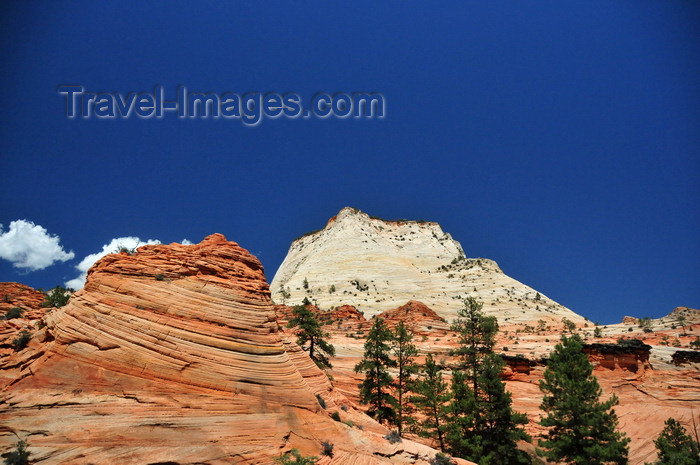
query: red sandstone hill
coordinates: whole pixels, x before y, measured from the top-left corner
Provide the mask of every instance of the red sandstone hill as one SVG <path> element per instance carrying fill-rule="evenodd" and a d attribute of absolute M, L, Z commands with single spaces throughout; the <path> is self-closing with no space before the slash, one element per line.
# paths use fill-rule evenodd
<path fill-rule="evenodd" d="M 362 322 L 366 321 L 364 314 L 358 311 L 354 306 L 348 305 L 342 305 L 327 312 L 330 319 L 342 321 L 346 323 L 352 321 Z"/>
<path fill-rule="evenodd" d="M 416 335 L 425 335 L 434 332 L 449 329 L 449 324 L 426 305 L 421 302 L 410 300 L 405 304 L 397 308 L 385 311 L 377 316 L 385 320 L 388 327 L 393 328 L 402 320 L 405 326 Z"/>
<path fill-rule="evenodd" d="M 4 318 L 9 311 L 18 308 L 21 312 L 19 317 L 7 320 L 0 318 L 0 369 L 14 352 L 13 342 L 22 331 L 32 330 L 47 310 L 41 307 L 46 295 L 22 284 L 11 282 L 0 283 L 0 317 Z"/>
<path fill-rule="evenodd" d="M 394 329 L 400 321 L 404 322 L 405 326 L 417 336 L 423 336 L 434 333 L 448 331 L 450 326 L 447 322 L 426 305 L 420 302 L 412 300 L 400 307 L 388 310 L 367 320 L 362 312 L 350 305 L 343 305 L 327 310 L 323 310 L 314 305 L 306 305 L 308 309 L 315 313 L 320 322 L 327 325 L 326 330 L 335 336 L 352 334 L 365 335 L 374 323 L 374 318 L 383 318 L 388 327 Z M 281 327 L 285 327 L 291 318 L 293 307 L 282 305 L 275 305 L 276 316 Z"/>
<path fill-rule="evenodd" d="M 322 463 L 374 464 L 395 462 L 426 463 L 436 451 L 408 440 L 393 445 L 382 437 L 389 431 L 364 415 L 329 383 L 327 378 L 296 345 L 279 332 L 261 263 L 243 248 L 215 234 L 196 245 L 152 245 L 140 247 L 135 254 L 115 254 L 104 257 L 90 270 L 85 288 L 72 296 L 67 306 L 47 312 L 38 326 L 28 325 L 32 335 L 28 348 L 8 354 L 0 369 L 0 450 L 9 451 L 18 439 L 28 439 L 33 464 L 193 464 L 270 463 L 281 453 L 297 447 L 302 453 L 320 456 L 322 440 L 335 444 L 333 458 L 324 457 Z M 345 423 L 332 420 L 331 412 L 336 412 Z"/>
<path fill-rule="evenodd" d="M 40 309 L 45 297 L 43 293 L 25 285 L 13 282 L 4 282 L 0 284 L 0 316 L 12 308 L 17 307 L 29 312 L 36 311 Z"/>

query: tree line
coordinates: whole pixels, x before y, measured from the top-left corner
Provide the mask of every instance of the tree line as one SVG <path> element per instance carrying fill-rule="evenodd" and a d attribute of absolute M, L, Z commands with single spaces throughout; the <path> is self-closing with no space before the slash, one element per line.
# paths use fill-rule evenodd
<path fill-rule="evenodd" d="M 517 446 L 518 441 L 532 441 L 523 428 L 528 422 L 525 415 L 512 410 L 512 398 L 500 376 L 506 363 L 494 351 L 498 324 L 495 317 L 484 316 L 483 303 L 469 296 L 451 328 L 458 335 L 458 346 L 452 353 L 454 362 L 448 366 L 428 352 L 423 363 L 418 363 L 419 351 L 413 343 L 413 334 L 401 321 L 392 331 L 382 318 L 376 317 L 365 341 L 363 358 L 354 368 L 355 372 L 364 374 L 364 380 L 358 385 L 360 402 L 368 407 L 367 414 L 381 423 L 396 427 L 400 437 L 409 432 L 432 440 L 442 452 L 484 465 L 530 464 L 533 459 Z M 582 341 L 579 335 L 563 336 L 552 352 L 539 387 L 543 394 L 539 424 L 548 429 L 537 442 L 537 455 L 558 463 L 595 465 L 628 463 L 629 439 L 618 428 L 618 418 L 613 408 L 619 402 L 615 394 L 605 401 L 600 400 L 602 392 L 587 355 L 582 352 Z M 296 329 L 299 343 L 322 370 L 332 367 L 329 359 L 335 352 L 314 313 L 305 306 L 296 306 L 288 326 Z M 667 426 L 655 442 L 659 451 L 659 464 L 700 465 L 697 443 L 681 435 L 682 427 L 670 418 Z M 683 447 L 678 450 L 666 445 L 682 443 Z M 679 461 L 678 456 L 687 457 L 687 461 Z M 451 373 L 449 381 L 442 374 Z"/>
<path fill-rule="evenodd" d="M 468 298 L 452 328 L 459 336 L 459 345 L 453 354 L 458 362 L 447 368 L 428 353 L 423 364 L 416 364 L 419 353 L 412 341 L 413 336 L 401 321 L 392 332 L 381 318 L 376 318 L 364 345 L 364 357 L 355 367 L 355 371 L 366 375 L 360 386 L 360 402 L 369 405 L 368 414 L 380 422 L 396 426 L 400 435 L 406 430 L 434 440 L 441 451 L 479 463 L 498 464 L 530 463 L 529 455 L 517 448 L 517 440 L 531 440 L 522 427 L 527 423 L 526 417 L 511 408 L 511 397 L 499 375 L 504 367 L 504 361 L 493 352 L 498 325 L 494 317 L 485 317 L 481 311 L 482 304 L 473 298 Z M 442 375 L 448 368 L 452 376 L 449 382 Z M 389 372 L 392 368 L 397 375 L 395 380 Z"/>

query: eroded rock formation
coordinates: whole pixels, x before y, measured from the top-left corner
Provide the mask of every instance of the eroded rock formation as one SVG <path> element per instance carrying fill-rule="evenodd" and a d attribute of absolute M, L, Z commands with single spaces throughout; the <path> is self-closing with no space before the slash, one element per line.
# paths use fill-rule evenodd
<path fill-rule="evenodd" d="M 583 325 L 583 318 L 533 289 L 505 275 L 494 261 L 482 258 L 467 258 L 460 244 L 444 231 L 437 223 L 420 221 L 387 221 L 371 217 L 353 208 L 344 208 L 321 230 L 304 236 L 292 242 L 287 256 L 272 280 L 271 289 L 274 301 L 279 304 L 295 305 L 307 298 L 320 307 L 325 308 L 348 304 L 362 310 L 368 318 L 387 310 L 398 307 L 411 300 L 421 301 L 450 323 L 456 317 L 464 298 L 471 295 L 477 297 L 484 302 L 484 312 L 497 316 L 501 322 L 533 321 L 543 319 L 552 322 L 559 321 L 564 317 Z"/>
<path fill-rule="evenodd" d="M 20 308 L 25 312 L 24 317 L 29 319 L 35 316 L 39 316 L 44 313 L 40 309 L 45 297 L 43 293 L 28 286 L 19 283 L 11 282 L 2 282 L 0 285 L 0 317 L 13 308 Z"/>
<path fill-rule="evenodd" d="M 387 310 L 376 316 L 383 318 L 389 328 L 395 328 L 399 322 L 403 322 L 407 329 L 419 336 L 430 334 L 436 331 L 447 330 L 451 327 L 446 321 L 426 305 L 421 302 L 411 300 L 398 308 Z"/>
<path fill-rule="evenodd" d="M 320 456 L 322 440 L 335 443 L 334 457 L 326 463 L 388 464 L 392 459 L 423 464 L 436 451 L 408 440 L 394 445 L 382 438 L 388 431 L 357 410 L 331 386 L 327 378 L 294 343 L 280 333 L 260 262 L 245 250 L 220 235 L 213 235 L 196 245 L 151 245 L 140 247 L 135 254 L 115 254 L 104 257 L 90 270 L 85 288 L 72 296 L 67 306 L 45 313 L 43 328 L 34 328 L 28 348 L 12 353 L 2 367 L 0 398 L 0 447 L 6 451 L 19 439 L 28 439 L 34 463 L 49 464 L 117 463 L 121 465 L 154 463 L 187 464 L 272 463 L 274 457 L 294 447 L 303 453 Z M 335 410 L 347 424 L 332 420 L 330 412 Z"/>
<path fill-rule="evenodd" d="M 9 282 L 0 284 L 0 386 L 3 382 L 2 369 L 14 353 L 15 341 L 24 330 L 28 333 L 34 329 L 47 309 L 40 307 L 46 296 L 41 292 L 19 283 Z"/>
<path fill-rule="evenodd" d="M 605 343 L 600 343 L 584 344 L 583 348 L 583 352 L 587 354 L 594 366 L 612 370 L 616 368 L 634 372 L 650 368 L 649 362 L 650 354 L 652 347 L 636 339 L 630 339 L 617 344 Z"/>

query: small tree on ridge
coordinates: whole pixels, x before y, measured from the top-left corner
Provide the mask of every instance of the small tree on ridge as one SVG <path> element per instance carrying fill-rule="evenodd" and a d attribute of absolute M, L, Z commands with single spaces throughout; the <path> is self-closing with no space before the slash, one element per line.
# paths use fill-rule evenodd
<path fill-rule="evenodd" d="M 390 344 L 393 338 L 392 332 L 385 324 L 383 319 L 377 317 L 368 334 L 364 347 L 364 355 L 362 360 L 355 366 L 354 371 L 358 373 L 362 372 L 366 375 L 364 380 L 360 385 L 360 403 L 369 405 L 368 414 L 373 417 L 380 423 L 386 421 L 394 423 L 396 418 L 397 399 L 390 393 L 390 388 L 394 380 L 387 369 L 396 366 L 396 361 L 391 358 L 391 349 Z"/>
<path fill-rule="evenodd" d="M 406 422 L 406 414 L 410 412 L 406 394 L 411 381 L 412 375 L 418 370 L 413 360 L 418 354 L 418 350 L 412 342 L 413 337 L 413 333 L 407 330 L 402 320 L 400 321 L 394 331 L 392 348 L 398 371 L 395 383 L 397 397 L 396 421 L 399 437 L 403 431 L 403 427 Z"/>
<path fill-rule="evenodd" d="M 437 440 L 441 451 L 445 452 L 445 436 L 447 428 L 447 403 L 450 399 L 450 393 L 448 389 L 448 385 L 443 379 L 440 369 L 433 359 L 432 354 L 428 354 L 425 363 L 420 371 L 419 378 L 414 387 L 415 394 L 411 399 L 418 408 L 425 415 L 426 419 L 419 426 L 419 436 L 432 438 Z"/>
<path fill-rule="evenodd" d="M 306 305 L 296 305 L 292 311 L 292 317 L 286 326 L 289 328 L 296 328 L 297 344 L 309 353 L 309 357 L 314 361 L 319 368 L 323 369 L 332 368 L 329 357 L 335 356 L 335 349 L 333 345 L 327 342 L 329 334 L 323 330 L 315 314 Z"/>
<path fill-rule="evenodd" d="M 673 418 L 668 418 L 665 423 L 665 427 L 654 442 L 658 452 L 658 457 L 654 465 L 700 465 L 700 449 L 698 444 L 686 431 L 680 423 Z"/>

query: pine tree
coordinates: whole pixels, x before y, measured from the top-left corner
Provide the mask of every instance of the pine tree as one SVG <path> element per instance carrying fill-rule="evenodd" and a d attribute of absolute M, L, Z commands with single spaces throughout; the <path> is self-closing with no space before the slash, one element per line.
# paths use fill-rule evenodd
<path fill-rule="evenodd" d="M 396 362 L 391 357 L 391 344 L 393 337 L 391 330 L 387 328 L 382 318 L 376 318 L 374 323 L 369 332 L 364 347 L 364 358 L 355 366 L 354 371 L 365 373 L 365 379 L 360 385 L 360 403 L 369 405 L 368 414 L 373 417 L 380 423 L 386 421 L 395 423 L 397 402 L 396 398 L 389 391 L 394 379 L 389 373 L 388 369 L 396 366 Z"/>
<path fill-rule="evenodd" d="M 25 440 L 21 440 L 16 443 L 16 449 L 7 454 L 4 461 L 5 465 L 27 465 L 29 462 L 29 457 L 30 453 L 27 449 L 28 444 Z"/>
<path fill-rule="evenodd" d="M 654 442 L 658 452 L 658 457 L 655 465 L 700 465 L 700 449 L 698 443 L 688 434 L 681 424 L 673 418 L 668 418 L 665 423 L 665 427 Z"/>
<path fill-rule="evenodd" d="M 292 318 L 287 325 L 288 328 L 296 328 L 297 343 L 303 350 L 308 351 L 310 357 L 320 369 L 332 368 L 329 357 L 335 356 L 335 349 L 333 345 L 327 342 L 329 334 L 323 330 L 315 314 L 306 305 L 298 305 L 293 307 Z"/>
<path fill-rule="evenodd" d="M 629 439 L 616 430 L 618 422 L 617 417 L 612 407 L 619 402 L 615 395 L 605 402 L 599 402 L 602 391 L 593 373 L 593 368 L 588 358 L 582 351 L 582 342 L 580 336 L 576 334 L 570 337 L 562 336 L 561 343 L 557 345 L 552 353 L 544 373 L 544 379 L 540 381 L 540 388 L 544 395 L 540 408 L 547 414 L 539 420 L 541 425 L 550 428 L 538 444 L 545 449 L 539 453 L 550 460 L 568 464 L 587 465 L 610 464 L 627 464 L 628 447 Z"/>
<path fill-rule="evenodd" d="M 682 327 L 684 335 L 687 334 L 686 330 L 687 318 L 685 315 L 681 314 L 677 314 L 675 318 L 676 319 L 676 323 L 678 324 Z"/>
<path fill-rule="evenodd" d="M 511 408 L 512 400 L 511 394 L 506 391 L 505 384 L 500 377 L 505 364 L 502 358 L 495 354 L 491 353 L 484 358 L 480 371 L 479 382 L 481 397 L 477 403 L 481 420 L 479 427 L 475 432 L 478 436 L 483 450 L 478 456 L 472 458 L 481 464 L 502 465 L 527 464 L 531 463 L 529 456 L 524 451 L 518 450 L 516 441 L 521 440 L 529 441 L 530 438 L 521 426 L 528 423 L 527 417 L 523 414 L 515 412 Z"/>
<path fill-rule="evenodd" d="M 397 397 L 396 422 L 399 436 L 403 434 L 403 427 L 407 420 L 406 415 L 410 416 L 410 406 L 407 401 L 406 392 L 411 381 L 412 375 L 418 370 L 413 361 L 418 354 L 416 346 L 412 343 L 413 337 L 413 333 L 406 329 L 403 321 L 400 321 L 395 330 L 393 336 L 392 350 L 397 365 L 398 373 L 395 383 Z"/>
<path fill-rule="evenodd" d="M 493 353 L 498 325 L 495 317 L 486 317 L 481 311 L 483 304 L 473 297 L 465 299 L 465 307 L 459 311 L 459 318 L 453 325 L 453 330 L 458 331 L 460 346 L 454 353 L 459 357 L 459 363 L 453 371 L 452 400 L 449 407 L 450 421 L 447 439 L 450 451 L 453 455 L 486 464 L 506 464 L 529 463 L 529 457 L 523 452 L 518 450 L 516 441 L 521 439 L 529 440 L 521 426 L 527 422 L 525 416 L 514 412 L 511 407 L 512 399 L 499 375 L 504 367 L 502 359 Z"/>
<path fill-rule="evenodd" d="M 446 442 L 449 446 L 449 451 L 453 456 L 462 457 L 479 456 L 482 452 L 481 437 L 473 435 L 474 417 L 478 406 L 472 390 L 469 386 L 469 381 L 464 371 L 454 370 L 452 374 L 450 397 L 448 412 L 449 421 L 447 427 Z"/>
<path fill-rule="evenodd" d="M 446 438 L 450 452 L 454 455 L 484 464 L 506 464 L 529 463 L 529 457 L 523 452 L 518 450 L 516 441 L 521 439 L 529 440 L 521 426 L 527 422 L 524 415 L 514 412 L 511 407 L 512 399 L 500 377 L 504 364 L 501 358 L 493 353 L 498 325 L 495 317 L 486 317 L 481 311 L 483 304 L 475 298 L 470 297 L 465 300 L 465 307 L 459 311 L 459 317 L 451 327 L 459 334 L 460 347 L 453 352 L 458 356 L 459 361 L 453 372 L 449 410 L 450 421 Z"/>
<path fill-rule="evenodd" d="M 45 299 L 40 306 L 47 308 L 56 308 L 64 306 L 68 303 L 72 293 L 72 289 L 66 288 L 59 285 L 50 290 L 45 294 Z"/>
<path fill-rule="evenodd" d="M 425 437 L 437 439 L 441 451 L 445 451 L 445 433 L 447 426 L 447 403 L 451 397 L 448 389 L 448 385 L 443 379 L 440 369 L 435 362 L 431 354 L 429 354 L 419 375 L 419 379 L 415 384 L 413 389 L 415 394 L 411 399 L 416 406 L 425 416 L 426 420 L 419 425 L 419 435 Z"/>
<path fill-rule="evenodd" d="M 469 297 L 464 301 L 465 307 L 458 311 L 459 318 L 452 324 L 452 329 L 458 333 L 460 347 L 453 353 L 461 360 L 457 368 L 466 372 L 470 379 L 474 396 L 479 397 L 478 379 L 481 362 L 486 355 L 492 352 L 495 344 L 495 335 L 498 330 L 498 324 L 495 317 L 485 317 L 481 311 L 484 304 L 473 297 Z"/>

